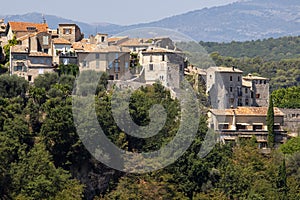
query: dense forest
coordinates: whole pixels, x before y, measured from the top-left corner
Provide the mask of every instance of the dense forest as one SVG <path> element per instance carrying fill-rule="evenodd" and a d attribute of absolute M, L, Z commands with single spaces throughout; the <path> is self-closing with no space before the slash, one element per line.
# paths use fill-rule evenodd
<path fill-rule="evenodd" d="M 0 84 L 0 195 L 1 199 L 140 199 L 266 199 L 300 199 L 300 193 L 300 155 L 299 151 L 300 147 L 299 138 L 294 139 L 268 155 L 261 154 L 254 138 L 249 141 L 239 141 L 238 145 L 217 145 L 207 157 L 199 158 L 198 153 L 207 130 L 206 115 L 200 117 L 197 137 L 186 153 L 173 164 L 163 169 L 142 175 L 122 173 L 109 168 L 95 160 L 86 149 L 77 135 L 72 112 L 72 93 L 76 72 L 73 66 L 66 66 L 58 73 L 40 75 L 35 81 L 34 85 L 30 85 L 22 78 L 16 76 L 0 75 Z M 179 127 L 180 106 L 178 101 L 172 99 L 169 92 L 164 89 L 160 84 L 144 87 L 134 92 L 130 100 L 130 113 L 137 124 L 144 125 L 150 122 L 148 110 L 155 104 L 161 104 L 167 110 L 167 123 L 161 132 L 156 136 L 146 139 L 137 139 L 126 134 L 116 125 L 111 112 L 112 90 L 106 91 L 107 85 L 107 75 L 103 75 L 97 87 L 95 97 L 97 117 L 107 137 L 122 149 L 132 151 L 151 151 L 159 148 L 173 138 Z M 91 78 L 95 73 L 84 72 L 83 78 Z M 108 179 L 100 187 L 97 180 Z M 83 84 L 84 90 L 88 90 L 91 86 Z"/>
<path fill-rule="evenodd" d="M 283 59 L 291 59 L 300 57 L 300 36 L 294 37 L 296 36 L 291 36 L 287 37 L 276 38 L 276 39 L 272 38 L 260 40 L 240 42 L 233 41 L 229 43 L 205 42 L 201 41 L 199 44 L 205 48 L 209 54 L 215 52 L 219 52 L 221 56 L 239 58 L 247 57 L 251 58 L 260 57 L 266 61 L 279 61 Z"/>

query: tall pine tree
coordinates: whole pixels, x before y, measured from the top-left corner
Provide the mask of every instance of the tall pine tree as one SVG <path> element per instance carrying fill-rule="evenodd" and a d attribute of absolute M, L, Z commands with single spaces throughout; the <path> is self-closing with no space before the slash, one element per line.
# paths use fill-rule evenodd
<path fill-rule="evenodd" d="M 270 97 L 269 101 L 269 105 L 267 115 L 267 120 L 268 136 L 268 144 L 269 148 L 273 148 L 275 143 L 275 139 L 274 126 L 274 109 L 272 97 Z"/>

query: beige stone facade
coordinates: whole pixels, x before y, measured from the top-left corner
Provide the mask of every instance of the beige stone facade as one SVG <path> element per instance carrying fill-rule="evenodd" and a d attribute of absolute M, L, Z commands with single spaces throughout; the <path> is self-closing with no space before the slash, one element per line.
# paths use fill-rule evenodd
<path fill-rule="evenodd" d="M 234 109 L 211 109 L 208 114 L 209 118 L 209 127 L 215 131 L 220 134 L 220 138 L 221 142 L 235 141 L 239 138 L 248 138 L 256 137 L 258 143 L 260 148 L 266 148 L 267 146 L 268 137 L 267 122 L 266 122 L 268 107 L 239 107 Z M 278 108 L 274 108 L 274 112 L 275 116 L 274 118 L 275 140 L 277 145 L 286 142 L 287 138 L 287 132 L 283 130 L 284 122 L 284 114 Z"/>
<path fill-rule="evenodd" d="M 59 24 L 58 32 L 59 38 L 63 38 L 67 40 L 72 43 L 79 41 L 82 39 L 83 39 L 83 34 L 82 34 L 80 29 L 78 25 L 74 24 Z"/>

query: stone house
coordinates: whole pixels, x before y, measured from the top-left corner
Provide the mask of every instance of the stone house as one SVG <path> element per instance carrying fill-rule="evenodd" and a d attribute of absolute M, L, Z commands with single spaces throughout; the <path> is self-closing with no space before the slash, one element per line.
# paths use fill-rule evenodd
<path fill-rule="evenodd" d="M 53 48 L 52 46 L 53 52 L 52 51 L 53 59 L 53 63 L 56 65 L 60 64 L 64 64 L 66 65 L 71 63 L 73 64 L 77 64 L 77 58 L 75 52 L 71 49 L 72 45 L 71 42 L 63 38 L 54 38 L 52 41 Z"/>
<path fill-rule="evenodd" d="M 235 141 L 239 138 L 251 138 L 255 135 L 260 148 L 266 148 L 267 146 L 268 137 L 267 122 L 266 122 L 268 107 L 237 107 L 239 108 L 227 109 L 210 109 L 208 113 L 209 118 L 208 123 L 210 128 L 212 129 L 220 135 L 220 141 L 224 143 L 230 141 Z M 275 141 L 277 145 L 286 142 L 287 138 L 287 132 L 283 130 L 284 122 L 284 114 L 278 108 L 274 108 L 274 121 L 275 137 Z"/>
<path fill-rule="evenodd" d="M 25 36 L 31 33 L 44 32 L 48 32 L 48 25 L 45 23 L 40 23 L 22 22 L 8 22 L 6 29 L 5 35 L 6 35 L 8 40 L 14 39 L 13 38 L 15 35 L 16 37 L 17 38 L 21 38 L 19 37 Z"/>
<path fill-rule="evenodd" d="M 10 73 L 13 74 L 23 77 L 30 82 L 34 82 L 34 80 L 37 76 L 41 74 L 54 72 L 54 68 L 52 65 L 52 56 L 46 53 L 40 52 L 30 52 L 28 47 L 19 45 L 11 47 L 11 56 Z"/>
<path fill-rule="evenodd" d="M 119 80 L 124 79 L 128 72 L 129 72 L 130 52 L 129 48 L 124 48 L 116 46 L 105 46 L 93 44 L 81 43 L 80 42 L 72 45 L 77 55 L 79 67 L 80 71 L 87 70 L 92 70 L 104 72 L 108 73 L 110 80 Z"/>
<path fill-rule="evenodd" d="M 287 129 L 290 132 L 291 136 L 295 137 L 300 136 L 300 109 L 284 109 L 280 108 L 280 109 L 284 114 L 284 125 Z"/>
<path fill-rule="evenodd" d="M 206 86 L 207 88 L 207 93 L 209 96 L 209 100 L 212 108 L 217 109 L 224 109 L 233 107 L 235 108 L 239 105 L 239 101 L 241 101 L 242 95 L 242 76 L 243 72 L 240 70 L 233 67 L 232 68 L 224 67 L 211 67 L 206 70 L 207 74 Z"/>
<path fill-rule="evenodd" d="M 80 41 L 82 38 L 83 40 L 83 34 L 82 34 L 80 29 L 78 25 L 74 24 L 59 24 L 58 30 L 58 34 L 59 38 L 62 38 L 67 40 L 72 43 Z"/>
<path fill-rule="evenodd" d="M 262 77 L 254 76 L 251 74 L 248 75 L 244 77 L 243 78 L 243 83 L 249 82 L 247 83 L 252 86 L 251 87 L 250 89 L 252 93 L 251 97 L 252 99 L 252 104 L 250 105 L 262 107 L 266 107 L 268 106 L 269 98 L 269 90 L 270 88 L 269 83 L 269 79 L 267 78 Z"/>
<path fill-rule="evenodd" d="M 140 51 L 140 62 L 144 69 L 144 73 L 146 84 L 152 84 L 158 81 L 160 81 L 165 87 L 170 88 L 179 88 L 180 83 L 182 80 L 184 75 L 185 61 L 184 57 L 182 52 L 178 51 L 161 48 L 152 47 L 144 51 Z"/>

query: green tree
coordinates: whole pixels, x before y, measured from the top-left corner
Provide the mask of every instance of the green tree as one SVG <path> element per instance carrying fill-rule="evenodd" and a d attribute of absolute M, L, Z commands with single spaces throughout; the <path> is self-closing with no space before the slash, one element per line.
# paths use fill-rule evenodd
<path fill-rule="evenodd" d="M 280 164 L 278 175 L 277 184 L 277 188 L 280 194 L 281 194 L 280 199 L 281 200 L 286 200 L 287 198 L 288 189 L 287 182 L 286 165 L 285 158 L 284 158 L 281 165 Z"/>
<path fill-rule="evenodd" d="M 275 140 L 274 125 L 274 109 L 272 97 L 270 97 L 269 102 L 268 110 L 267 115 L 267 120 L 268 136 L 268 146 L 271 148 L 273 148 L 275 144 Z"/>

